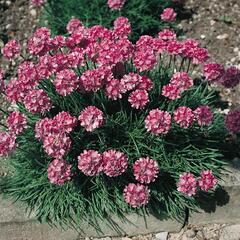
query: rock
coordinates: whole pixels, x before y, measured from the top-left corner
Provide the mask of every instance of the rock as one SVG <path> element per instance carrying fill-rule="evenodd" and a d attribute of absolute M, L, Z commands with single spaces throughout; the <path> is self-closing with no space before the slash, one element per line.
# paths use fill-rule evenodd
<path fill-rule="evenodd" d="M 32 17 L 36 18 L 37 14 L 37 11 L 35 9 L 31 9 L 29 12 Z"/>
<path fill-rule="evenodd" d="M 154 239 L 159 240 L 167 240 L 168 234 L 168 232 L 159 232 L 161 233 L 157 233 L 155 236 L 156 238 Z"/>
<path fill-rule="evenodd" d="M 220 240 L 240 240 L 240 225 L 231 225 L 233 226 L 228 226 L 223 229 L 220 237 Z"/>
<path fill-rule="evenodd" d="M 186 237 L 190 238 L 194 238 L 196 236 L 196 232 L 194 230 L 190 229 L 188 230 L 187 230 L 185 234 L 186 234 Z"/>
<path fill-rule="evenodd" d="M 240 48 L 236 47 L 232 50 L 235 52 L 239 52 L 239 49 Z"/>
<path fill-rule="evenodd" d="M 10 22 L 9 24 L 7 24 L 5 28 L 7 29 L 5 30 L 7 30 L 11 29 L 12 25 Z"/>
<path fill-rule="evenodd" d="M 205 39 L 206 37 L 207 36 L 203 34 L 201 35 L 200 36 L 201 39 Z"/>
<path fill-rule="evenodd" d="M 218 35 L 216 38 L 220 40 L 222 40 L 228 38 L 230 36 L 226 33 L 224 34 Z"/>
<path fill-rule="evenodd" d="M 11 5 L 11 1 L 7 0 L 9 1 L 6 1 L 6 5 L 9 6 Z"/>

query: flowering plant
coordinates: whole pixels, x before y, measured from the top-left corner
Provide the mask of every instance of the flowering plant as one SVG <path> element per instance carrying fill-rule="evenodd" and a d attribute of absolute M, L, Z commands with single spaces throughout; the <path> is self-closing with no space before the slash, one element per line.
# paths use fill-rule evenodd
<path fill-rule="evenodd" d="M 173 9 L 178 13 L 182 12 L 183 4 L 181 1 L 165 0 L 107 0 L 82 0 L 80 5 L 78 0 L 48 0 L 44 6 L 43 20 L 47 19 L 48 25 L 55 34 L 65 34 L 65 27 L 68 21 L 72 18 L 80 18 L 84 24 L 89 27 L 100 24 L 105 27 L 110 28 L 113 22 L 117 17 L 122 16 L 127 17 L 130 21 L 134 30 L 129 37 L 130 40 L 135 42 L 140 36 L 145 34 L 152 35 L 157 34 L 161 29 L 168 28 L 178 29 L 174 20 L 176 17 L 176 13 L 174 13 Z M 172 8 L 171 14 L 169 11 L 164 14 L 165 18 L 163 17 L 161 22 L 161 15 L 165 8 Z"/>
<path fill-rule="evenodd" d="M 37 29 L 29 39 L 27 46 L 28 53 L 19 64 L 17 72 L 10 81 L 4 81 L 4 74 L 1 70 L 1 89 L 7 100 L 13 104 L 14 110 L 7 115 L 5 131 L 0 133 L 0 156 L 10 155 L 9 163 L 14 169 L 11 175 L 2 180 L 1 186 L 5 194 L 26 202 L 31 210 L 36 210 L 39 219 L 61 224 L 72 224 L 84 219 L 91 221 L 98 219 L 104 219 L 113 214 L 121 215 L 132 212 L 153 212 L 160 215 L 166 213 L 171 217 L 182 217 L 186 208 L 195 209 L 198 205 L 198 198 L 202 193 L 211 194 L 217 185 L 224 163 L 220 147 L 228 133 L 224 124 L 224 118 L 214 106 L 215 92 L 209 88 L 209 82 L 217 82 L 231 87 L 239 83 L 239 70 L 235 67 L 225 70 L 220 64 L 208 63 L 209 55 L 206 49 L 200 47 L 197 41 L 190 39 L 178 41 L 174 32 L 168 29 L 160 31 L 156 37 L 143 36 L 134 44 L 127 39 L 132 29 L 128 18 L 120 17 L 115 20 L 113 30 L 99 25 L 87 28 L 78 20 L 70 21 L 67 27 L 69 34 L 65 37 L 60 35 L 52 37 L 49 29 L 44 27 Z M 21 47 L 15 40 L 3 46 L 3 56 L 11 60 L 21 54 Z M 226 125 L 231 132 L 239 132 L 239 111 L 229 113 L 226 119 Z M 192 69 L 197 66 L 204 66 L 205 81 L 194 80 L 191 75 Z"/>

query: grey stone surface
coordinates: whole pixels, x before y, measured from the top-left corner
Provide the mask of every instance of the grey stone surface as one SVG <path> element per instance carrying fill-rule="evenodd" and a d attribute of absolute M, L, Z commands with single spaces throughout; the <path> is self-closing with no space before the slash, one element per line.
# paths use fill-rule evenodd
<path fill-rule="evenodd" d="M 76 237 L 84 237 L 89 236 L 93 237 L 116 236 L 126 236 L 124 235 L 131 236 L 142 234 L 154 233 L 161 231 L 165 231 L 165 229 L 169 229 L 169 231 L 176 232 L 180 230 L 183 225 L 172 220 L 164 220 L 162 221 L 157 219 L 153 216 L 146 217 L 146 223 L 144 218 L 134 214 L 127 217 L 128 221 L 120 221 L 116 219 L 114 220 L 118 226 L 118 230 L 108 227 L 107 225 L 101 224 L 101 228 L 102 232 L 98 232 L 92 227 L 84 223 L 81 227 L 82 230 L 78 232 L 74 230 L 68 230 L 64 232 L 57 229 L 44 224 L 41 224 L 35 221 L 15 222 L 8 222 L 0 224 L 0 240 L 40 240 L 73 240 L 78 238 Z"/>
<path fill-rule="evenodd" d="M 198 213 L 194 213 L 190 216 L 189 220 L 189 224 L 204 224 L 215 223 L 224 224 L 222 223 L 233 224 L 240 223 L 240 186 L 226 186 L 221 194 L 221 192 L 220 192 L 215 200 L 216 201 L 210 202 L 209 200 L 208 205 L 203 206 L 204 210 L 202 210 Z"/>
<path fill-rule="evenodd" d="M 29 221 L 27 222 L 15 222 L 1 223 L 0 226 L 0 240 L 75 240 L 79 239 L 79 236 L 77 232 L 72 230 L 65 231 L 61 231 L 55 228 L 50 228 L 48 225 L 36 223 L 35 221 Z"/>
<path fill-rule="evenodd" d="M 0 223 L 7 222 L 17 222 L 28 221 L 29 219 L 28 215 L 25 211 L 24 208 L 19 202 L 15 203 L 14 203 L 8 199 L 5 199 L 1 194 L 0 197 Z"/>
<path fill-rule="evenodd" d="M 223 230 L 221 234 L 220 240 L 240 240 L 240 225 L 233 225 L 231 226 L 226 226 Z"/>

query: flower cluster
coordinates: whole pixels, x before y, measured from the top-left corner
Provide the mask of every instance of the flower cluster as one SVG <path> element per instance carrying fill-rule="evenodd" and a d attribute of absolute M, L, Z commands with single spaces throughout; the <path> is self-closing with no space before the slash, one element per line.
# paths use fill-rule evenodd
<path fill-rule="evenodd" d="M 9 132 L 13 133 L 13 134 L 17 135 L 23 132 L 23 131 L 27 126 L 27 120 L 26 116 L 22 113 L 18 111 L 15 111 L 8 115 L 6 122 L 7 122 L 7 126 L 9 130 Z"/>
<path fill-rule="evenodd" d="M 0 157 L 5 156 L 6 156 L 15 149 L 16 145 L 16 139 L 15 135 L 5 132 L 0 132 Z"/>
<path fill-rule="evenodd" d="M 212 171 L 210 170 L 206 170 L 201 172 L 200 177 L 199 179 L 195 178 L 195 176 L 191 173 L 190 172 L 186 172 L 180 175 L 179 181 L 178 184 L 178 191 L 185 194 L 190 197 L 196 195 L 198 185 L 200 188 L 200 189 L 206 192 L 207 192 L 211 189 L 212 189 L 216 186 L 218 182 L 217 180 L 212 173 Z"/>
<path fill-rule="evenodd" d="M 30 3 L 34 6 L 38 7 L 42 6 L 45 2 L 45 0 L 31 0 Z"/>

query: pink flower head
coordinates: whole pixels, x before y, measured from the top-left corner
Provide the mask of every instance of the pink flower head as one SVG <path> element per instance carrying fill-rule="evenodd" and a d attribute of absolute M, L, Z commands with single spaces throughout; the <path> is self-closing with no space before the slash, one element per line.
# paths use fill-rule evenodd
<path fill-rule="evenodd" d="M 240 69 L 236 68 L 238 67 L 232 66 L 228 68 L 223 75 L 219 80 L 218 82 L 224 86 L 224 87 L 229 88 L 233 88 L 237 86 L 240 82 Z"/>
<path fill-rule="evenodd" d="M 140 50 L 135 52 L 134 59 L 134 64 L 137 69 L 141 72 L 145 71 L 149 71 L 153 69 L 155 66 L 157 62 L 156 55 L 155 57 L 154 50 L 150 48 L 145 48 L 144 50 Z"/>
<path fill-rule="evenodd" d="M 131 23 L 130 23 L 128 18 L 120 16 L 120 17 L 117 18 L 114 22 L 114 28 L 113 30 L 116 37 L 119 38 L 127 37 L 131 32 L 132 31 L 131 27 Z"/>
<path fill-rule="evenodd" d="M 136 90 L 132 92 L 129 96 L 128 100 L 131 105 L 131 107 L 138 109 L 143 109 L 149 101 L 148 92 L 145 90 Z"/>
<path fill-rule="evenodd" d="M 203 48 L 199 48 L 199 47 L 195 49 L 193 53 L 193 64 L 202 64 L 206 62 L 209 58 L 209 54 L 207 49 Z"/>
<path fill-rule="evenodd" d="M 160 109 L 155 109 L 151 110 L 145 120 L 145 126 L 148 132 L 150 132 L 153 134 L 157 135 L 162 134 L 166 134 L 170 130 L 171 122 L 171 116 L 168 112 L 159 110 Z"/>
<path fill-rule="evenodd" d="M 198 49 L 199 45 L 199 41 L 198 43 L 195 39 L 187 39 L 182 42 L 182 53 L 183 57 L 192 58 L 193 58 L 195 54 L 195 50 Z"/>
<path fill-rule="evenodd" d="M 84 66 L 85 62 L 84 64 L 84 50 L 81 48 L 74 48 L 67 56 L 68 64 L 69 68 L 75 68 L 80 66 Z"/>
<path fill-rule="evenodd" d="M 161 19 L 164 21 L 169 22 L 174 22 L 176 19 L 177 13 L 173 10 L 175 9 L 170 8 L 166 8 L 161 15 Z"/>
<path fill-rule="evenodd" d="M 124 200 L 134 208 L 138 208 L 142 206 L 147 204 L 149 200 L 149 192 L 148 187 L 141 184 L 137 184 L 131 183 L 124 188 Z"/>
<path fill-rule="evenodd" d="M 151 159 L 148 157 L 144 158 L 141 158 L 136 161 L 133 166 L 133 172 L 136 180 L 140 182 L 141 183 L 149 184 L 150 182 L 154 182 L 158 175 L 159 170 L 158 165 L 156 161 Z"/>
<path fill-rule="evenodd" d="M 154 84 L 153 84 L 152 80 L 145 76 L 141 76 L 140 81 L 139 79 L 139 83 L 137 87 L 139 89 L 140 89 L 144 90 L 149 91 L 153 88 Z"/>
<path fill-rule="evenodd" d="M 170 40 L 167 42 L 166 49 L 170 55 L 180 55 L 182 52 L 182 43 L 175 40 Z"/>
<path fill-rule="evenodd" d="M 181 97 L 180 94 L 181 92 L 178 86 L 177 85 L 169 84 L 164 86 L 163 85 L 162 91 L 162 95 L 172 100 L 175 100 L 180 98 Z"/>
<path fill-rule="evenodd" d="M 37 64 L 36 65 L 37 72 L 38 74 L 39 80 L 42 79 L 43 79 L 47 78 L 51 76 L 53 72 L 52 64 L 51 60 L 52 62 L 52 57 L 50 55 L 46 54 L 47 55 L 44 55 L 40 57 L 39 56 L 39 60 Z"/>
<path fill-rule="evenodd" d="M 211 170 L 205 170 L 207 171 L 202 171 L 201 173 L 201 177 L 198 181 L 198 184 L 201 189 L 202 190 L 206 192 L 208 192 L 210 188 L 211 189 L 212 189 L 217 185 L 218 181 L 214 176 L 215 175 L 213 175 Z"/>
<path fill-rule="evenodd" d="M 103 170 L 106 175 L 110 177 L 115 177 L 120 175 L 124 173 L 128 166 L 128 159 L 125 155 L 124 153 L 114 150 L 108 150 L 103 153 Z"/>
<path fill-rule="evenodd" d="M 67 161 L 63 160 L 55 159 L 49 164 L 47 172 L 48 172 L 48 178 L 50 182 L 50 183 L 58 185 L 63 185 L 65 182 L 70 180 L 71 178 L 71 169 L 72 165 L 68 164 Z"/>
<path fill-rule="evenodd" d="M 38 28 L 33 34 L 28 41 L 28 50 L 30 54 L 35 55 L 44 55 L 48 50 L 49 45 L 50 41 L 50 36 L 51 34 L 49 29 L 45 27 L 40 27 L 42 28 Z"/>
<path fill-rule="evenodd" d="M 2 53 L 4 57 L 10 60 L 10 59 L 14 59 L 15 57 L 19 56 L 19 55 L 21 51 L 21 45 L 17 42 L 19 41 L 13 40 L 10 41 L 6 44 L 2 50 Z"/>
<path fill-rule="evenodd" d="M 56 74 L 56 77 L 53 83 L 56 89 L 57 93 L 58 93 L 63 96 L 65 96 L 71 93 L 78 88 L 79 84 L 79 79 L 75 72 L 72 70 L 68 69 L 64 69 Z"/>
<path fill-rule="evenodd" d="M 6 120 L 8 128 L 10 132 L 16 135 L 20 134 L 27 126 L 27 120 L 26 116 L 22 113 L 18 111 L 17 111 L 10 113 Z"/>
<path fill-rule="evenodd" d="M 115 100 L 122 98 L 122 94 L 126 92 L 126 90 L 122 82 L 121 83 L 118 79 L 112 78 L 110 78 L 108 82 L 106 84 L 105 92 L 106 96 L 110 99 Z"/>
<path fill-rule="evenodd" d="M 96 107 L 94 106 L 89 106 L 82 110 L 79 117 L 80 125 L 84 127 L 86 131 L 91 132 L 98 128 L 102 126 L 104 122 L 104 117 L 103 112 Z"/>
<path fill-rule="evenodd" d="M 35 127 L 35 137 L 39 140 L 43 141 L 46 136 L 51 135 L 56 135 L 62 133 L 68 133 L 69 128 L 66 127 L 61 120 L 60 120 L 59 124 L 56 119 L 43 118 L 36 122 Z M 64 112 L 60 113 L 59 114 L 59 115 L 63 113 Z M 58 115 L 55 117 L 56 118 Z"/>
<path fill-rule="evenodd" d="M 185 194 L 190 197 L 195 195 L 196 194 L 197 186 L 197 182 L 193 174 L 189 172 L 184 172 L 186 173 L 181 174 L 179 179 L 178 186 L 177 190 L 180 192 Z"/>
<path fill-rule="evenodd" d="M 57 126 L 61 131 L 66 133 L 70 133 L 77 124 L 77 118 L 72 116 L 71 116 L 69 112 L 64 112 L 64 111 L 59 113 L 52 119 L 55 121 L 56 121 Z"/>
<path fill-rule="evenodd" d="M 222 64 L 214 63 L 207 63 L 209 64 L 204 64 L 203 71 L 204 69 L 204 75 L 207 81 L 214 82 L 218 81 L 224 74 L 225 70 L 224 72 L 224 66 Z"/>
<path fill-rule="evenodd" d="M 208 106 L 201 106 L 197 108 L 194 112 L 195 118 L 197 121 L 200 127 L 201 126 L 210 126 L 212 124 L 213 120 L 213 114 L 211 108 Z"/>
<path fill-rule="evenodd" d="M 225 118 L 225 124 L 227 128 L 230 132 L 236 133 L 240 133 L 240 109 L 235 109 L 237 110 L 231 110 L 227 115 Z"/>
<path fill-rule="evenodd" d="M 107 5 L 108 3 L 109 8 L 113 9 L 114 10 L 120 10 L 123 6 L 124 5 L 126 0 L 108 0 Z"/>
<path fill-rule="evenodd" d="M 12 134 L 5 132 L 0 132 L 0 157 L 6 156 L 14 150 L 16 146 L 16 136 Z"/>
<path fill-rule="evenodd" d="M 31 0 L 31 3 L 33 6 L 40 7 L 45 3 L 45 0 Z"/>
<path fill-rule="evenodd" d="M 140 37 L 136 43 L 136 50 L 139 51 L 143 51 L 147 48 L 153 49 L 155 42 L 154 38 L 152 36 L 146 35 L 142 35 L 144 36 L 140 36 Z"/>
<path fill-rule="evenodd" d="M 129 91 L 133 90 L 137 87 L 140 82 L 142 78 L 143 77 L 138 74 L 133 72 L 131 72 L 123 76 L 122 80 L 121 78 L 121 83 L 125 90 L 125 91 Z"/>
<path fill-rule="evenodd" d="M 164 41 L 175 40 L 176 38 L 176 33 L 169 29 L 164 29 L 158 33 L 158 38 L 164 40 Z"/>
<path fill-rule="evenodd" d="M 83 27 L 83 25 L 81 21 L 78 19 L 74 18 L 70 20 L 67 25 L 66 28 L 69 34 L 71 34 L 75 32 L 79 27 Z"/>
<path fill-rule="evenodd" d="M 97 152 L 98 151 L 90 150 L 84 150 L 84 151 L 78 158 L 78 169 L 82 171 L 86 176 L 95 176 L 99 174 L 103 169 L 103 164 L 102 155 Z"/>
<path fill-rule="evenodd" d="M 66 39 L 65 37 L 61 35 L 58 35 L 54 37 L 55 38 L 50 39 L 50 43 L 49 44 L 51 49 L 52 49 L 56 50 L 65 46 L 66 44 Z"/>
<path fill-rule="evenodd" d="M 189 108 L 184 106 L 180 107 L 178 107 L 174 112 L 174 119 L 180 126 L 181 127 L 185 129 L 189 128 L 193 123 L 194 121 L 194 115 L 193 111 Z"/>
<path fill-rule="evenodd" d="M 109 72 L 106 68 L 102 67 L 98 67 L 100 68 L 89 70 L 84 71 L 80 78 L 81 87 L 86 91 L 93 91 L 95 92 L 99 90 L 103 85 L 108 76 Z"/>
<path fill-rule="evenodd" d="M 48 96 L 42 89 L 38 90 L 33 90 L 29 92 L 26 96 L 23 101 L 25 106 L 30 112 L 34 114 L 39 113 L 43 113 L 48 111 L 51 109 L 52 105 L 51 99 Z"/>
<path fill-rule="evenodd" d="M 71 139 L 64 133 L 60 133 L 58 134 L 50 134 L 44 137 L 43 142 L 43 147 L 46 153 L 50 156 L 54 158 L 60 159 L 69 152 L 71 145 Z"/>
<path fill-rule="evenodd" d="M 182 92 L 186 90 L 187 90 L 194 85 L 192 78 L 190 77 L 188 73 L 184 72 L 175 72 L 170 81 L 170 84 L 173 85 L 177 86 L 180 92 Z"/>

